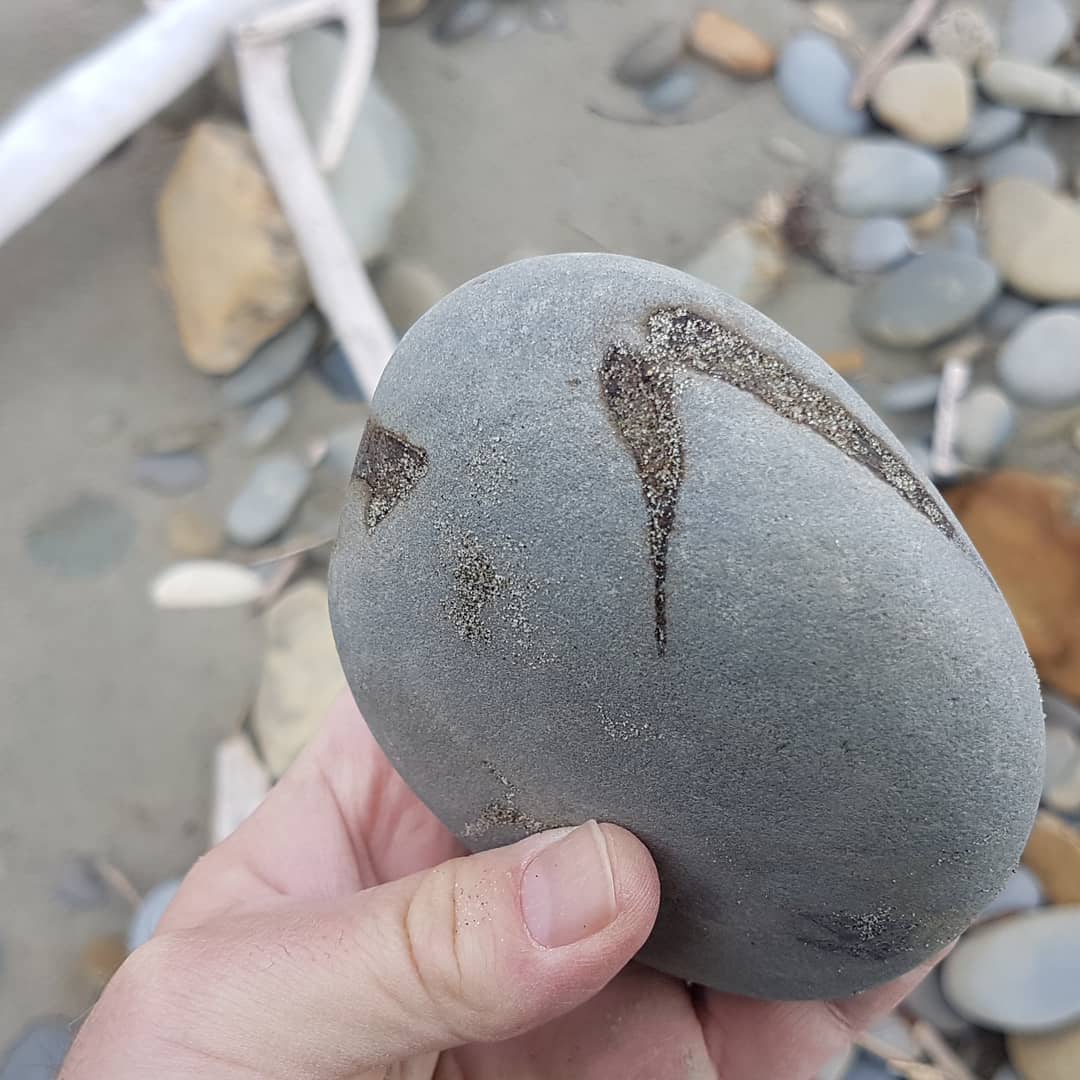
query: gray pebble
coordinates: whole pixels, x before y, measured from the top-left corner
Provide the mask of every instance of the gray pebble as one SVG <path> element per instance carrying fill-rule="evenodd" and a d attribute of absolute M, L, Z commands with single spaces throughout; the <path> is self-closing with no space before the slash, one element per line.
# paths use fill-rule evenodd
<path fill-rule="evenodd" d="M 688 67 L 682 67 L 671 71 L 650 87 L 643 91 L 642 102 L 650 111 L 660 114 L 667 114 L 680 111 L 686 107 L 697 93 L 700 81 L 698 71 Z"/>
<path fill-rule="evenodd" d="M 1061 168 L 1054 154 L 1045 147 L 1029 143 L 1017 143 L 995 151 L 978 163 L 978 175 L 983 184 L 988 185 L 1007 177 L 1024 177 L 1052 189 L 1058 187 L 1061 180 Z"/>
<path fill-rule="evenodd" d="M 976 108 L 966 140 L 960 148 L 962 152 L 972 155 L 988 153 L 1009 143 L 1019 136 L 1026 122 L 1026 114 L 1018 109 L 1000 105 L 982 104 Z"/>
<path fill-rule="evenodd" d="M 969 1033 L 972 1025 L 953 1009 L 942 993 L 940 982 L 940 971 L 934 968 L 903 1001 L 903 1006 L 919 1019 L 931 1024 L 947 1036 L 956 1037 Z"/>
<path fill-rule="evenodd" d="M 781 51 L 776 72 L 777 86 L 785 105 L 800 119 L 820 132 L 841 136 L 861 135 L 871 125 L 868 111 L 852 109 L 847 101 L 856 75 L 851 62 L 832 38 L 816 32 L 803 32 L 792 39 Z"/>
<path fill-rule="evenodd" d="M 1020 866 L 1010 877 L 1000 893 L 983 911 L 980 917 L 980 922 L 1007 914 L 1029 910 L 1041 906 L 1044 898 L 1039 880 L 1033 872 L 1025 866 Z"/>
<path fill-rule="evenodd" d="M 893 138 L 881 137 L 851 142 L 842 149 L 833 172 L 832 191 L 834 203 L 841 212 L 857 216 L 912 216 L 931 209 L 946 190 L 948 179 L 947 169 L 940 155 Z"/>
<path fill-rule="evenodd" d="M 961 461 L 973 468 L 986 468 L 998 458 L 1016 430 L 1016 417 L 1013 405 L 1001 390 L 993 386 L 976 387 L 961 400 L 956 409 L 955 450 Z"/>
<path fill-rule="evenodd" d="M 253 404 L 283 389 L 299 375 L 312 351 L 320 332 L 320 321 L 314 313 L 309 311 L 260 348 L 240 370 L 223 380 L 221 388 L 225 403 L 232 407 L 241 407 Z"/>
<path fill-rule="evenodd" d="M 562 33 L 569 28 L 569 17 L 567 8 L 564 0 L 528 0 L 528 16 L 530 24 L 533 28 L 545 33 Z"/>
<path fill-rule="evenodd" d="M 1080 710 L 1071 703 L 1051 691 L 1044 691 L 1043 702 L 1047 726 L 1052 724 L 1068 727 L 1076 733 L 1080 735 Z"/>
<path fill-rule="evenodd" d="M 85 856 L 76 856 L 65 861 L 54 891 L 55 897 L 72 910 L 81 911 L 98 910 L 108 905 L 110 898 L 110 892 L 107 884 L 101 876 L 93 859 Z"/>
<path fill-rule="evenodd" d="M 204 486 L 209 476 L 209 469 L 205 456 L 199 451 L 182 451 L 173 453 L 145 454 L 136 459 L 133 470 L 134 479 L 140 485 L 158 494 L 172 496 L 185 494 Z"/>
<path fill-rule="evenodd" d="M 997 892 L 1019 858 L 1039 800 L 1043 729 L 1037 684 L 1014 620 L 958 523 L 879 418 L 820 358 L 754 309 L 677 270 L 625 257 L 590 254 L 533 259 L 489 272 L 450 294 L 408 331 L 379 384 L 330 569 L 331 614 L 343 668 L 375 734 L 410 786 L 470 848 L 496 846 L 544 828 L 594 818 L 623 824 L 651 846 L 662 880 L 660 917 L 641 957 L 670 974 L 736 992 L 781 999 L 840 997 L 909 969 L 953 938 Z M 819 873 L 822 866 L 858 866 L 859 873 Z"/>
<path fill-rule="evenodd" d="M 859 224 L 852 236 L 848 261 L 850 269 L 856 272 L 875 272 L 889 268 L 901 262 L 912 254 L 913 244 L 910 231 L 904 222 L 896 218 L 884 217 L 870 219 Z"/>
<path fill-rule="evenodd" d="M 1003 386 L 1014 397 L 1025 404 L 1047 407 L 1066 406 L 1080 401 L 1080 315 L 1065 311 L 1049 311 L 1036 314 L 1024 322 L 1005 342 L 998 359 L 998 373 Z"/>
<path fill-rule="evenodd" d="M 245 423 L 241 435 L 241 439 L 246 448 L 253 450 L 260 450 L 268 446 L 287 425 L 291 415 L 292 407 L 289 397 L 285 394 L 279 394 L 263 401 L 252 410 Z"/>
<path fill-rule="evenodd" d="M 993 338 L 1000 339 L 1006 338 L 1026 320 L 1040 310 L 1038 305 L 1021 297 L 1008 293 L 1003 293 L 990 306 L 982 317 L 980 324 L 983 331 Z"/>
<path fill-rule="evenodd" d="M 494 0 L 450 0 L 442 6 L 440 16 L 433 29 L 433 35 L 436 40 L 446 43 L 456 42 L 476 34 L 484 28 L 495 13 L 496 7 Z"/>
<path fill-rule="evenodd" d="M 1051 116 L 1080 116 L 1080 80 L 1068 69 L 1047 67 L 1015 59 L 1000 57 L 979 68 L 980 85 L 985 95 L 997 103 Z"/>
<path fill-rule="evenodd" d="M 997 273 L 989 262 L 975 256 L 952 251 L 934 251 L 920 256 L 870 282 L 857 292 L 852 316 L 858 329 L 874 342 L 895 347 L 918 348 L 941 341 L 971 325 L 993 300 L 1001 287 Z"/>
<path fill-rule="evenodd" d="M 486 28 L 487 36 L 494 40 L 505 40 L 518 32 L 524 25 L 524 16 L 518 8 L 513 6 L 500 5 L 498 9 Z"/>
<path fill-rule="evenodd" d="M 0 1064 L 0 1080 L 55 1080 L 71 1047 L 77 1029 L 75 1025 L 59 1019 L 37 1020 L 25 1029 L 8 1049 Z"/>
<path fill-rule="evenodd" d="M 908 378 L 892 384 L 883 391 L 880 397 L 881 410 L 892 413 L 905 413 L 929 409 L 934 406 L 940 390 L 941 378 L 940 374 L 925 374 Z"/>
<path fill-rule="evenodd" d="M 1075 19 L 1065 0 L 1012 0 L 1004 24 L 1002 38 L 1002 52 L 1011 57 L 1039 64 L 1052 62 L 1065 48 L 1073 34 Z"/>
<path fill-rule="evenodd" d="M 131 515 L 111 498 L 85 493 L 74 496 L 67 503 L 46 512 L 29 526 L 25 536 L 26 547 L 33 561 L 65 578 L 85 578 L 98 576 L 115 566 L 124 558 L 130 548 L 135 532 L 135 523 Z"/>
<path fill-rule="evenodd" d="M 663 21 L 654 25 L 630 44 L 613 69 L 613 75 L 620 82 L 629 86 L 642 87 L 654 83 L 671 70 L 684 52 L 684 27 L 676 21 Z"/>
<path fill-rule="evenodd" d="M 971 221 L 953 220 L 948 224 L 947 239 L 948 247 L 952 250 L 972 255 L 980 255 L 982 248 L 981 241 L 977 227 Z"/>
<path fill-rule="evenodd" d="M 166 910 L 178 892 L 182 881 L 178 879 L 160 883 L 149 890 L 142 899 L 132 916 L 127 933 L 127 949 L 130 954 L 150 940 Z"/>
<path fill-rule="evenodd" d="M 284 453 L 263 460 L 257 465 L 248 482 L 229 507 L 225 522 L 226 534 L 232 542 L 246 546 L 257 546 L 269 541 L 283 530 L 298 508 L 310 485 L 310 473 L 301 461 L 292 454 Z"/>

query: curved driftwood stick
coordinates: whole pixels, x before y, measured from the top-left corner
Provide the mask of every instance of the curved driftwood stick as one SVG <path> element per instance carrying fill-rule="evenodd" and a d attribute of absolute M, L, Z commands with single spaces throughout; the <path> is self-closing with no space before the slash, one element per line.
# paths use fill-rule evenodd
<path fill-rule="evenodd" d="M 932 17 L 940 0 L 912 0 L 909 9 L 882 40 L 879 44 L 870 49 L 859 69 L 849 97 L 851 108 L 860 109 L 864 107 L 884 72 L 916 39 Z"/>

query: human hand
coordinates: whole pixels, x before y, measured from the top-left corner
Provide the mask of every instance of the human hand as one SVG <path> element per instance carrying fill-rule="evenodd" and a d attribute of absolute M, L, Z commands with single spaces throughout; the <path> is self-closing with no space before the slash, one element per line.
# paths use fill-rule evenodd
<path fill-rule="evenodd" d="M 511 846 L 469 856 L 397 776 L 350 701 L 343 697 L 316 740 L 246 824 L 194 866 L 152 940 L 129 957 L 87 1019 L 61 1073 L 61 1080 L 192 1080 L 725 1080 L 807 1080 L 860 1029 L 887 1010 L 916 984 L 926 969 L 842 1002 L 767 1003 L 696 988 L 629 962 L 651 931 L 660 895 L 656 871 L 645 847 L 624 829 L 593 823 L 534 836 Z"/>

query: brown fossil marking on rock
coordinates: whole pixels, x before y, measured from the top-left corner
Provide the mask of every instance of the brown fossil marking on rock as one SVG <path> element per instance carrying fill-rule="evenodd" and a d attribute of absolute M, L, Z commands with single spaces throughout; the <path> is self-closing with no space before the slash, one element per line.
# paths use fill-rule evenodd
<path fill-rule="evenodd" d="M 368 421 L 359 448 L 352 479 L 365 482 L 369 492 L 365 513 L 365 525 L 370 532 L 408 495 L 427 472 L 428 458 L 426 450 L 410 442 L 403 436 L 383 427 L 373 415 Z"/>
<path fill-rule="evenodd" d="M 646 318 L 646 344 L 638 350 L 620 342 L 610 346 L 599 368 L 600 395 L 610 420 L 630 452 L 639 476 L 648 516 L 647 539 L 654 577 L 655 633 L 659 655 L 664 655 L 667 641 L 666 595 L 667 555 L 685 466 L 683 429 L 675 407 L 678 373 L 687 371 L 719 379 L 750 394 L 788 420 L 807 427 L 884 481 L 950 539 L 956 540 L 955 530 L 937 500 L 909 467 L 864 424 L 824 390 L 808 382 L 785 362 L 758 348 L 739 333 L 709 318 L 680 307 L 659 309 Z"/>

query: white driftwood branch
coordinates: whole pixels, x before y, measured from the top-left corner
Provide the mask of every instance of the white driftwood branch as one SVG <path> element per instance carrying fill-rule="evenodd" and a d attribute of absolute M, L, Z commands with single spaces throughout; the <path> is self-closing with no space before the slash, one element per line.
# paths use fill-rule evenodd
<path fill-rule="evenodd" d="M 957 408 L 966 391 L 972 376 L 971 358 L 963 356 L 954 356 L 945 361 L 934 420 L 931 453 L 931 475 L 934 480 L 949 480 L 955 478 L 961 470 L 955 454 Z"/>
<path fill-rule="evenodd" d="M 290 85 L 287 41 L 280 34 L 288 33 L 294 24 L 287 19 L 280 23 L 276 14 L 273 21 L 257 21 L 240 28 L 235 35 L 235 50 L 244 104 L 250 127 L 266 169 L 305 260 L 316 300 L 330 323 L 364 393 L 370 398 L 396 343 L 396 337 L 343 226 L 311 150 Z M 365 33 L 373 40 L 376 32 L 374 0 L 363 0 L 371 12 L 359 26 L 349 24 L 350 37 Z M 356 54 L 374 57 L 374 41 L 355 46 Z M 357 6 L 339 1 L 337 17 L 344 18 L 344 8 Z M 363 72 L 360 95 L 370 76 L 370 65 Z M 309 11 L 312 5 L 304 0 L 299 9 Z"/>
<path fill-rule="evenodd" d="M 56 77 L 12 114 L 0 131 L 0 245 L 33 218 L 112 150 L 206 72 L 227 42 L 228 32 L 237 21 L 252 17 L 282 0 L 173 0 L 146 13 L 124 31 Z"/>

